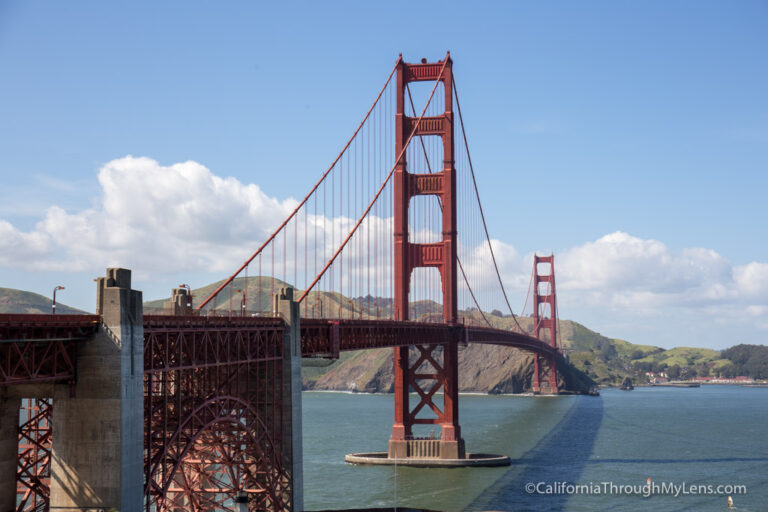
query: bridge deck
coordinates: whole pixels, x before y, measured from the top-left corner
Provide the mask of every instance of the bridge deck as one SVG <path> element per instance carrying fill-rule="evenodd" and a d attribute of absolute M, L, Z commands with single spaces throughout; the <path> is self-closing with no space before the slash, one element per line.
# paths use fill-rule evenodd
<path fill-rule="evenodd" d="M 90 337 L 98 327 L 99 317 L 95 315 L 56 315 L 34 314 L 1 314 L 0 319 L 0 385 L 36 383 L 71 380 L 75 377 L 77 343 Z"/>
<path fill-rule="evenodd" d="M 220 317 L 144 315 L 146 353 L 148 369 L 159 370 L 163 368 L 207 364 L 227 364 L 234 357 L 242 357 L 246 360 L 270 357 L 264 343 L 266 337 L 254 338 L 255 333 L 282 331 L 283 323 L 278 317 Z M 339 320 L 307 318 L 301 320 L 302 354 L 306 357 L 336 358 L 343 351 L 415 345 L 442 344 L 453 342 L 493 344 L 514 347 L 540 354 L 554 355 L 556 349 L 533 337 L 515 332 L 482 327 L 436 323 L 404 322 L 388 320 Z M 79 315 L 1 314 L 0 319 L 0 385 L 69 380 L 74 378 L 77 343 L 86 339 L 96 331 L 100 319 L 95 315 Z M 258 354 L 247 349 L 248 343 L 254 340 L 258 341 Z M 188 337 L 166 336 L 181 331 L 188 333 Z M 205 350 L 205 356 L 195 348 L 190 343 Z M 174 359 L 176 352 L 183 355 Z"/>

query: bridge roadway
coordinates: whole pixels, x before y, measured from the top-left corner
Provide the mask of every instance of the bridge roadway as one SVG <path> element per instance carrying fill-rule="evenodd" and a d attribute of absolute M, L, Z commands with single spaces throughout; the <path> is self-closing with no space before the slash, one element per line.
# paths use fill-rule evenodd
<path fill-rule="evenodd" d="M 550 356 L 556 354 L 556 348 L 531 336 L 511 331 L 475 326 L 381 320 L 326 319 L 306 318 L 301 320 L 301 335 L 302 357 L 323 358 L 335 358 L 342 351 L 457 342 L 502 345 Z M 98 329 L 99 317 L 95 315 L 0 314 L 0 385 L 27 384 L 73 380 L 76 375 L 77 345 L 86 340 Z M 281 329 L 282 321 L 275 317 L 176 316 L 144 315 L 145 346 L 152 336 L 176 333 L 197 334 L 205 337 L 209 345 L 214 338 L 225 344 L 239 334 L 267 329 Z M 220 346 L 221 357 L 231 363 L 235 353 L 226 355 Z M 146 346 L 145 357 L 162 355 Z M 153 367 L 153 363 L 148 361 L 147 370 Z M 196 351 L 191 344 L 187 350 Z"/>
<path fill-rule="evenodd" d="M 261 426 L 258 434 L 269 442 L 254 443 L 225 469 L 239 471 L 242 481 L 255 482 L 249 468 L 264 467 L 280 477 L 258 483 L 265 491 L 253 495 L 265 497 L 256 508 L 297 510 L 285 500 L 294 500 L 292 475 L 301 475 L 300 467 L 288 467 L 286 461 L 292 461 L 293 422 L 298 422 L 300 433 L 300 411 L 290 412 L 295 402 L 284 390 L 301 384 L 290 380 L 300 373 L 286 341 L 294 337 L 291 319 L 279 317 L 235 317 L 143 315 L 143 357 L 143 393 L 137 389 L 138 408 L 144 407 L 144 444 L 151 456 L 143 464 L 145 510 L 167 510 L 187 506 L 194 493 L 178 489 L 179 472 L 193 476 L 202 471 L 216 472 L 216 467 L 196 469 L 194 461 L 209 458 L 216 439 L 238 439 L 251 433 L 238 431 L 244 424 Z M 70 426 L 96 435 L 97 453 L 92 438 L 84 449 L 104 456 L 103 444 L 121 446 L 123 425 L 106 422 L 115 430 L 103 429 L 104 412 L 114 408 L 109 399 L 98 401 L 99 413 L 89 428 L 78 426 L 89 409 L 67 401 L 93 402 L 91 395 L 109 382 L 125 382 L 127 368 L 115 367 L 111 347 L 127 347 L 134 335 L 115 337 L 115 324 L 98 315 L 50 315 L 0 314 L 0 388 L 6 388 L 7 396 L 0 392 L 0 419 L 13 416 L 14 429 L 0 428 L 0 473 L 17 471 L 16 482 L 0 482 L 0 499 L 8 505 L 21 499 L 19 510 L 47 510 L 53 502 L 51 476 L 62 468 L 53 467 L 52 448 L 63 435 L 59 452 L 80 451 L 81 438 L 66 429 Z M 543 355 L 554 355 L 557 349 L 533 337 L 509 331 L 474 326 L 380 320 L 299 319 L 302 357 L 335 358 L 343 351 L 416 345 L 480 343 L 510 346 Z M 39 411 L 16 432 L 19 397 L 34 397 Z M 72 493 L 90 478 L 66 469 Z M 98 500 L 116 501 L 104 484 L 99 489 Z M 65 403 L 51 402 L 55 383 L 67 385 L 56 394 Z M 178 456 L 168 451 L 176 445 L 188 447 Z M 63 414 L 57 421 L 50 411 L 63 408 Z M 65 429 L 52 437 L 53 422 Z M 58 486 L 56 502 L 61 503 L 63 486 Z M 210 494 L 226 500 L 226 490 Z M 228 453 L 225 444 L 214 456 Z M 80 495 L 71 499 L 88 502 Z M 293 418 L 275 423 L 275 418 Z M 425 403 L 432 403 L 428 392 Z"/>

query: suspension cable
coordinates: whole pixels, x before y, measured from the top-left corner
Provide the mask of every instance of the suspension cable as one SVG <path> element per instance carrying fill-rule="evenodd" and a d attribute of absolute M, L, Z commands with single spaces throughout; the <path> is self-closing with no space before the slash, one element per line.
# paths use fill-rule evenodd
<path fill-rule="evenodd" d="M 472 163 L 465 131 L 455 79 L 452 76 L 454 97 L 456 101 L 462 133 L 475 192 L 484 229 L 496 275 L 502 291 L 503 296 L 514 321 L 521 333 L 524 332 L 519 322 L 511 307 L 500 273 L 492 246 L 489 235 L 480 198 Z"/>
<path fill-rule="evenodd" d="M 348 235 L 308 288 L 306 289 L 298 300 L 298 303 L 302 301 L 322 277 L 329 267 L 330 267 L 367 216 L 381 194 L 394 172 L 410 144 L 422 121 L 428 107 L 431 102 L 438 85 L 447 63 L 447 57 L 444 61 L 427 102 L 421 114 L 413 128 L 407 140 L 396 159 L 390 171 L 382 184 L 370 203 Z"/>
<path fill-rule="evenodd" d="M 463 278 L 471 296 L 474 302 L 488 326 L 493 327 L 480 306 L 473 291 L 463 267 L 461 260 L 457 254 L 457 262 Z M 420 141 L 425 160 L 426 161 L 429 174 L 432 174 L 432 170 L 426 148 L 424 143 L 423 136 L 419 135 L 418 137 Z M 410 103 L 413 114 L 415 115 L 415 106 L 410 89 L 409 84 L 406 84 L 406 89 L 408 93 Z M 437 201 L 441 211 L 443 211 L 443 204 L 440 196 L 437 196 Z"/>
<path fill-rule="evenodd" d="M 304 205 L 323 182 L 349 147 L 369 117 L 371 113 L 379 101 L 390 82 L 402 58 L 403 57 L 399 57 L 388 77 L 384 85 L 371 106 L 349 140 L 333 162 L 310 191 L 292 212 L 272 234 L 250 257 L 237 271 L 226 280 L 207 298 L 195 309 L 200 310 L 210 301 L 216 296 L 254 259 L 259 255 L 262 251 L 283 229 Z"/>

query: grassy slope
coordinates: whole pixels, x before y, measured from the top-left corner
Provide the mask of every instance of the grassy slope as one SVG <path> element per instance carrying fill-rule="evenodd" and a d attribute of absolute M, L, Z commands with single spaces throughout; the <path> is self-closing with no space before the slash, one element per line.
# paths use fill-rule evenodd
<path fill-rule="evenodd" d="M 52 300 L 44 296 L 31 292 L 21 290 L 6 288 L 0 288 L 0 313 L 9 314 L 47 314 L 51 313 Z M 57 313 L 62 314 L 86 314 L 87 312 L 67 306 L 57 300 Z"/>
<path fill-rule="evenodd" d="M 647 356 L 637 360 L 643 362 L 653 362 L 664 363 L 670 366 L 675 365 L 679 365 L 680 367 L 693 366 L 704 363 L 713 363 L 715 368 L 728 364 L 729 360 L 720 358 L 720 352 L 712 349 L 685 347 L 678 347 Z"/>

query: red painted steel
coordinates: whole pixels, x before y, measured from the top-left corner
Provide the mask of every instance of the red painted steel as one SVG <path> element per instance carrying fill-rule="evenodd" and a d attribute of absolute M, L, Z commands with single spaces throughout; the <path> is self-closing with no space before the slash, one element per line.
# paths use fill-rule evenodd
<path fill-rule="evenodd" d="M 0 314 L 0 343 L 12 341 L 34 341 L 38 340 L 49 341 L 55 339 L 85 339 L 95 331 L 99 321 L 99 315 L 25 314 Z"/>
<path fill-rule="evenodd" d="M 50 470 L 52 439 L 51 421 L 52 409 L 52 400 L 48 398 L 42 399 L 26 399 L 22 402 L 18 441 L 18 453 L 16 477 L 17 493 L 17 512 L 41 512 L 49 510 L 50 504 Z"/>
<path fill-rule="evenodd" d="M 458 316 L 457 291 L 456 173 L 454 165 L 452 63 L 449 53 L 444 60 L 436 63 L 409 64 L 399 59 L 397 66 L 397 107 L 395 125 L 395 154 L 399 156 L 395 166 L 394 183 L 394 320 L 406 322 L 409 318 L 409 297 L 411 276 L 414 269 L 421 267 L 434 267 L 438 269 L 442 285 L 443 321 L 450 326 L 456 324 Z M 457 339 L 449 339 L 441 344 L 433 343 L 428 337 L 414 342 L 420 354 L 413 365 L 409 360 L 409 349 L 407 345 L 395 347 L 395 416 L 391 439 L 399 441 L 413 436 L 412 425 L 422 423 L 436 423 L 442 426 L 441 438 L 446 441 L 460 441 L 460 430 L 458 414 L 458 362 Z M 417 244 L 409 241 L 408 211 L 411 198 L 417 195 L 435 195 L 442 206 L 442 241 L 431 244 Z M 405 115 L 405 95 L 407 86 L 411 81 L 434 80 L 443 84 L 445 112 L 442 116 L 414 118 Z M 408 171 L 405 149 L 412 137 L 422 135 L 440 136 L 443 146 L 443 167 L 440 172 L 431 174 L 416 174 Z M 436 407 L 431 398 L 442 387 L 445 402 L 442 410 Z M 409 388 L 415 389 L 419 395 L 419 401 L 412 409 L 409 403 Z M 437 418 L 419 418 L 418 413 L 424 409 L 432 410 Z"/>
<path fill-rule="evenodd" d="M 98 326 L 98 316 L 90 315 L 43 315 L 1 314 L 0 319 L 0 385 L 23 384 L 70 380 L 74 378 L 77 344 L 91 336 Z"/>
<path fill-rule="evenodd" d="M 301 319 L 302 356 L 336 358 L 340 351 L 409 346 L 422 344 L 435 345 L 463 342 L 500 345 L 518 348 L 546 356 L 555 355 L 558 349 L 538 339 L 518 332 L 482 327 L 436 323 L 406 322 L 386 320 L 347 320 Z"/>
<path fill-rule="evenodd" d="M 145 468 L 147 479 L 145 507 L 147 511 L 198 510 L 232 510 L 235 496 L 242 491 L 248 493 L 251 510 L 290 510 L 290 478 L 286 454 L 290 453 L 289 440 L 283 436 L 283 382 L 287 377 L 283 370 L 284 322 L 276 318 L 167 317 L 147 316 L 144 320 L 145 352 Z"/>
<path fill-rule="evenodd" d="M 557 381 L 557 333 L 554 261 L 554 255 L 546 256 L 534 255 L 534 280 L 533 297 L 535 336 L 555 349 L 554 353 L 547 355 L 537 354 L 534 358 L 534 370 L 532 387 L 535 394 L 543 392 L 556 394 L 558 390 Z M 548 266 L 549 273 L 540 273 L 539 264 Z M 541 283 L 545 284 L 545 291 L 540 288 Z"/>

